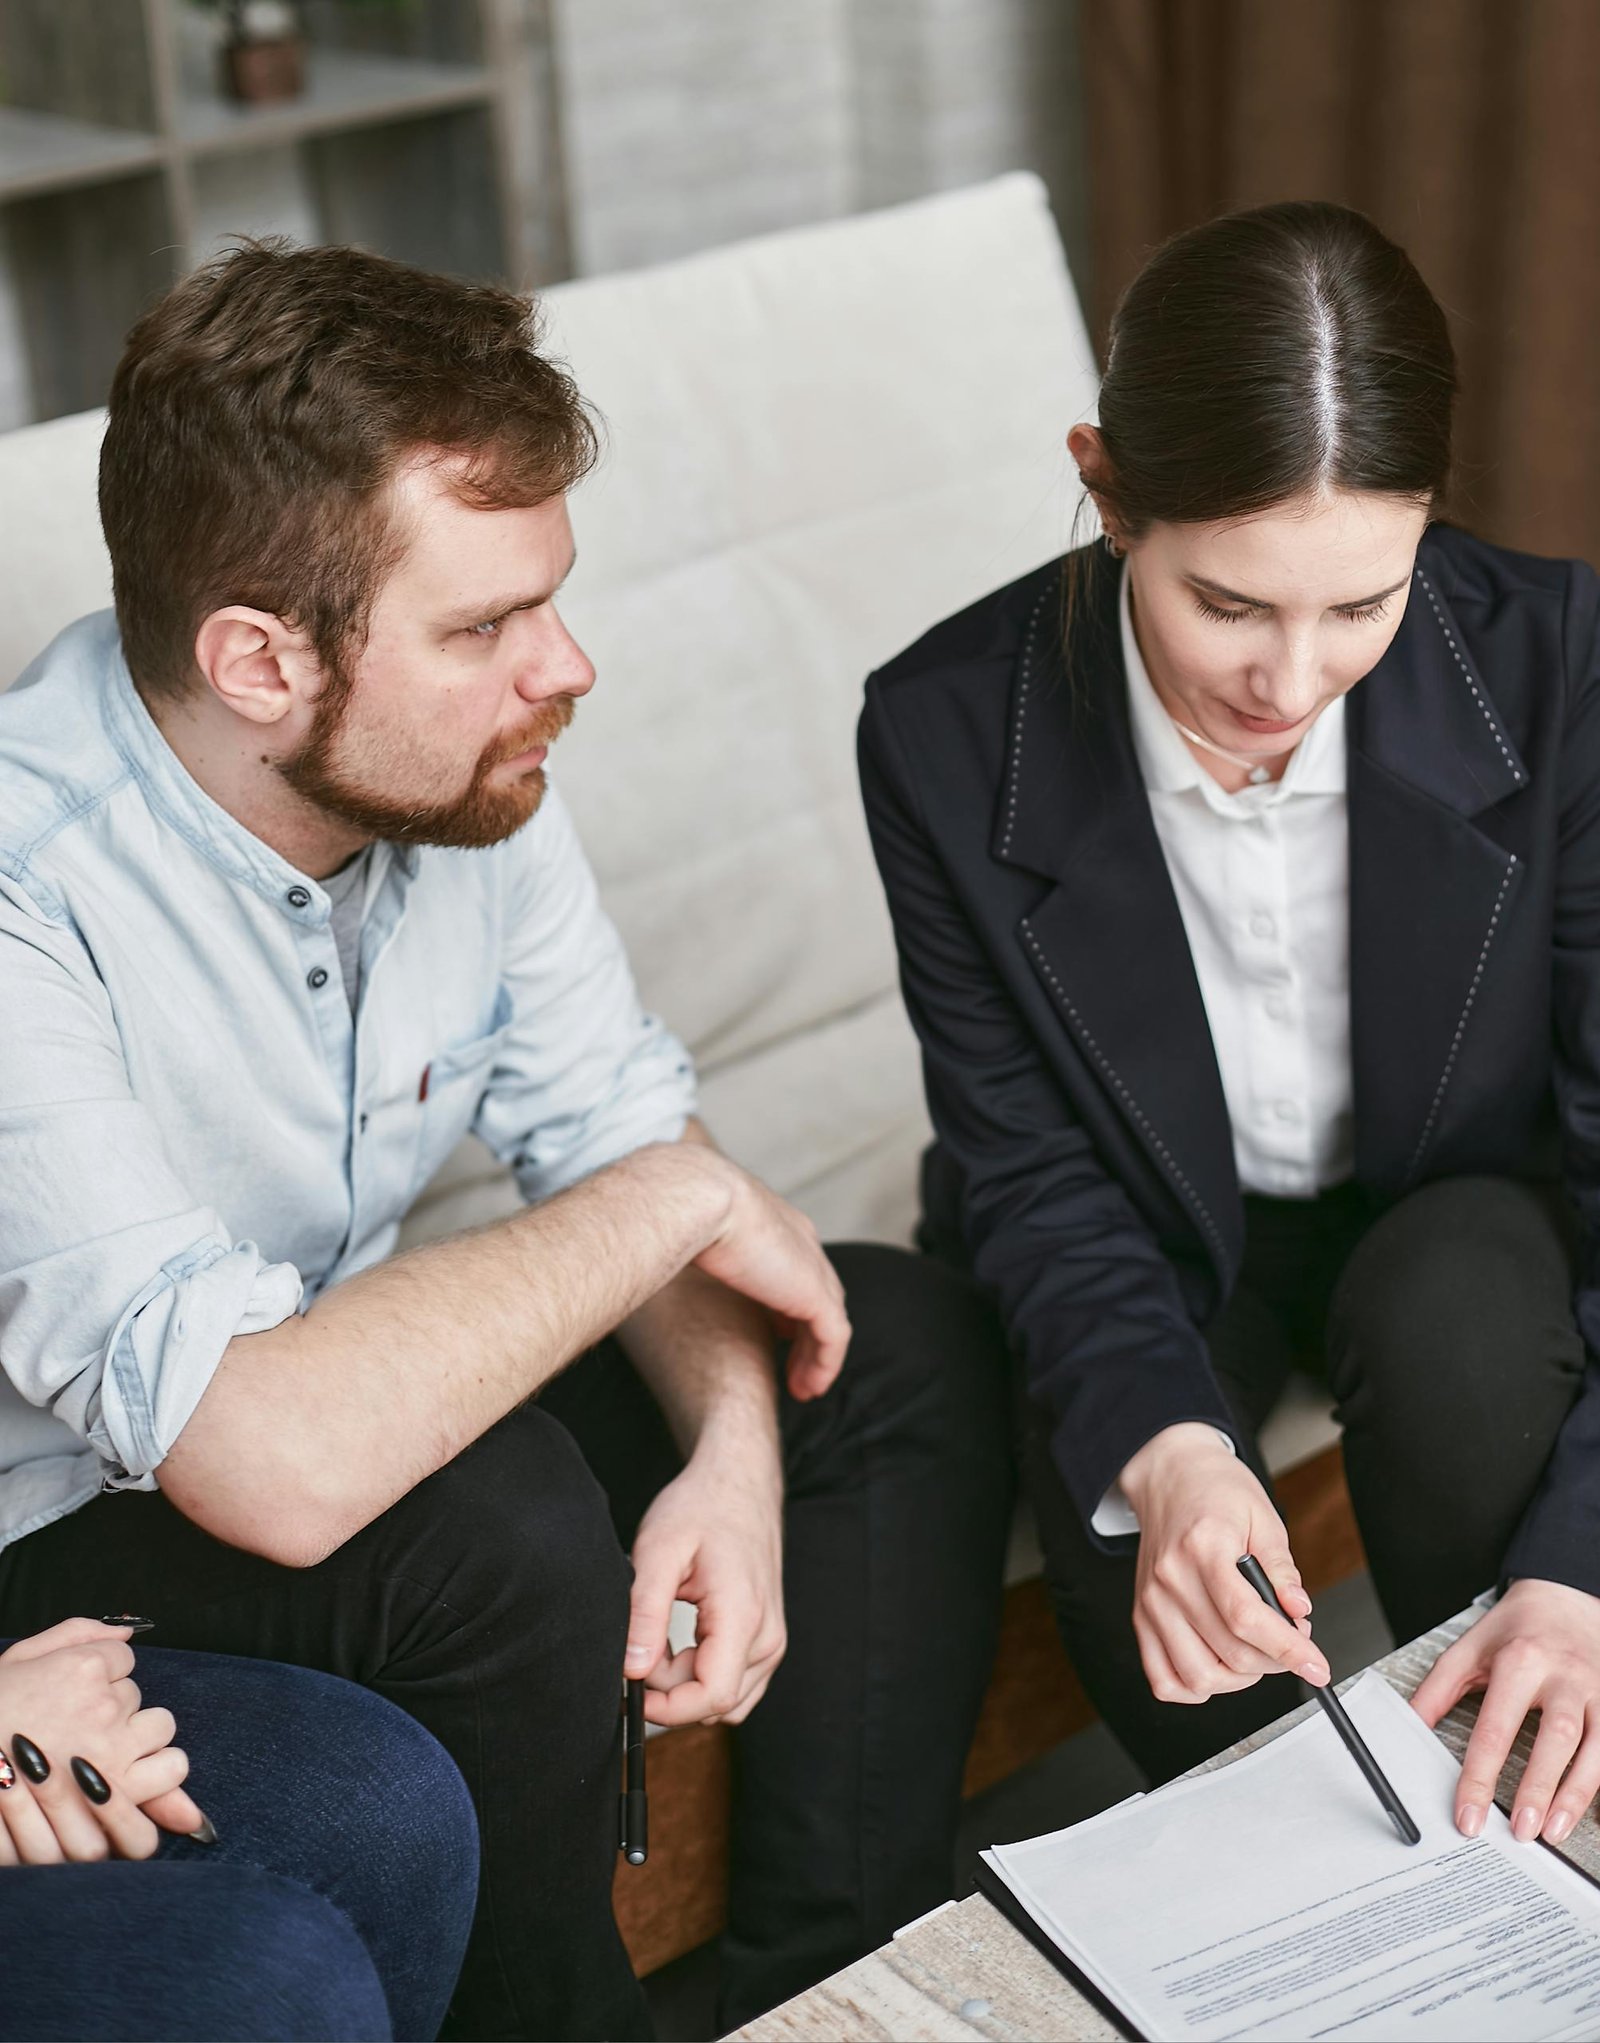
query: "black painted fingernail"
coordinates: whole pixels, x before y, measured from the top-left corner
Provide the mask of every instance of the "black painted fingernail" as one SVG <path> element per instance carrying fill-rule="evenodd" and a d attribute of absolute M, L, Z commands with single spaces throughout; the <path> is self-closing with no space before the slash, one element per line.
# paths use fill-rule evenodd
<path fill-rule="evenodd" d="M 91 1763 L 79 1756 L 72 1756 L 70 1766 L 74 1777 L 86 1797 L 95 1804 L 103 1806 L 111 1799 L 111 1788 L 99 1771 Z"/>
<path fill-rule="evenodd" d="M 154 1621 L 147 1618 L 126 1613 L 103 1615 L 99 1621 L 105 1625 L 128 1628 L 138 1634 L 154 1628 Z"/>
<path fill-rule="evenodd" d="M 41 1784 L 49 1778 L 51 1770 L 49 1762 L 37 1746 L 24 1735 L 14 1733 L 11 1740 L 13 1756 L 17 1765 L 29 1781 L 35 1784 Z"/>
<path fill-rule="evenodd" d="M 218 1843 L 218 1834 L 210 1818 L 203 1815 L 200 1826 L 189 1834 L 194 1842 L 210 1847 Z"/>

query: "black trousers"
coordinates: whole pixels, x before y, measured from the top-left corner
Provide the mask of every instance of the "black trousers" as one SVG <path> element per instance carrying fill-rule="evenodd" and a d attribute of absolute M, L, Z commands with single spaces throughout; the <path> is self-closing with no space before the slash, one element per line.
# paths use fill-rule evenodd
<path fill-rule="evenodd" d="M 1241 1280 L 1229 1303 L 1205 1331 L 1212 1364 L 1265 1481 L 1255 1436 L 1295 1366 L 1323 1372 L 1336 1403 L 1347 1478 L 1376 1589 L 1396 1639 L 1408 1640 L 1450 1615 L 1497 1581 L 1507 1547 L 1581 1384 L 1584 1349 L 1571 1312 L 1573 1227 L 1559 1187 L 1508 1179 L 1462 1178 L 1427 1185 L 1377 1217 L 1359 1189 L 1345 1186 L 1305 1203 L 1247 1196 L 1247 1244 Z M 1299 1685 L 1281 1677 L 1195 1707 L 1156 1702 L 1142 1673 L 1131 1623 L 1136 1556 L 1105 1553 L 1091 1541 L 1050 1459 L 1043 1424 L 1023 1400 L 1021 1453 L 1060 1631 L 1088 1692 L 1120 1741 L 1154 1782 L 1170 1778 L 1297 1704 Z"/>
<path fill-rule="evenodd" d="M 107 1494 L 0 1553 L 0 1633 L 29 1633 L 69 1613 L 135 1609 L 157 1620 L 159 1643 L 262 1656 L 330 1670 L 392 1698 L 437 1736 L 465 1774 L 478 1811 L 483 1857 L 478 1913 L 446 2034 L 480 2037 L 640 2037 L 649 2020 L 611 1916 L 610 1887 L 618 1863 L 619 1697 L 631 1575 L 624 1549 L 648 1501 L 680 1465 L 659 1411 L 615 1342 L 604 1344 L 313 1569 L 289 1570 L 210 1539 L 156 1493 Z M 1012 1478 L 1003 1353 L 991 1313 L 965 1278 L 928 1259 L 867 1244 L 834 1249 L 856 1333 L 841 1380 L 826 1398 L 799 1406 L 785 1396 L 787 1658 L 736 1740 L 736 1795 L 722 2020 L 731 2027 L 885 1940 L 899 1924 L 948 1896 L 963 1761 L 992 1659 Z"/>

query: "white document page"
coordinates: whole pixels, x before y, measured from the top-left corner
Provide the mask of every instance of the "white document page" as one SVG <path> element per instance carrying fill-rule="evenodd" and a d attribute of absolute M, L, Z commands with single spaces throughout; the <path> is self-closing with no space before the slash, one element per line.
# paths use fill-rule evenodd
<path fill-rule="evenodd" d="M 1600 1890 L 1543 1846 L 1513 1841 L 1507 1819 L 1493 1807 L 1482 1837 L 1467 1841 L 1453 1827 L 1457 1763 L 1382 1677 L 1369 1671 L 1341 1699 L 1423 1835 L 1419 1846 L 1405 1846 L 1322 1712 L 1253 1755 L 1063 1831 L 983 1854 L 1062 1950 L 1149 2039 L 1453 2039 L 1600 2038 Z"/>

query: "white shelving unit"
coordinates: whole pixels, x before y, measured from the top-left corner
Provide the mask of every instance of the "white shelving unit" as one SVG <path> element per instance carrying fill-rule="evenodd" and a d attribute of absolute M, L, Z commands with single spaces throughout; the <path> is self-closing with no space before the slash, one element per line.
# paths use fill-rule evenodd
<path fill-rule="evenodd" d="M 55 416 L 101 402 L 128 326 L 144 304 L 202 256 L 219 211 L 214 196 L 250 185 L 249 154 L 260 152 L 264 184 L 290 174 L 313 238 L 357 242 L 398 258 L 467 276 L 534 284 L 528 252 L 562 247 L 559 192 L 532 193 L 516 166 L 551 158 L 527 133 L 548 110 L 532 104 L 517 41 L 544 0 L 302 0 L 308 40 L 308 88 L 294 101 L 240 106 L 214 86 L 215 20 L 182 0 L 0 0 L 0 238 L 16 342 L 26 363 L 25 390 L 14 394 L 12 423 Z"/>

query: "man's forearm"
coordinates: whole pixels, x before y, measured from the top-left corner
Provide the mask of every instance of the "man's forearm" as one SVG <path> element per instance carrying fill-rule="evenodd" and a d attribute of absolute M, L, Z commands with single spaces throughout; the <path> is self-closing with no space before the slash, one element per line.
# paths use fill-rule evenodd
<path fill-rule="evenodd" d="M 722 1442 L 767 1442 L 777 1448 L 777 1396 L 771 1324 L 760 1308 L 694 1269 L 687 1269 L 618 1327 L 617 1333 L 638 1371 L 662 1409 L 684 1458 Z"/>
<path fill-rule="evenodd" d="M 729 1211 L 729 1171 L 716 1157 L 681 1144 L 643 1149 L 545 1204 L 495 1226 L 408 1252 L 331 1290 L 304 1318 L 232 1342 L 209 1387 L 160 1469 L 161 1486 L 179 1509 L 216 1536 L 292 1565 L 308 1565 L 332 1550 L 541 1387 L 560 1368 L 651 1299 L 715 1238 Z"/>
<path fill-rule="evenodd" d="M 664 1413 L 685 1459 L 703 1447 L 711 1451 L 725 1442 L 739 1456 L 767 1451 L 777 1468 L 777 1395 L 771 1320 L 759 1306 L 696 1269 L 688 1267 L 617 1327 L 618 1337 Z M 690 1120 L 681 1145 L 716 1152 L 710 1138 L 698 1121 Z"/>

